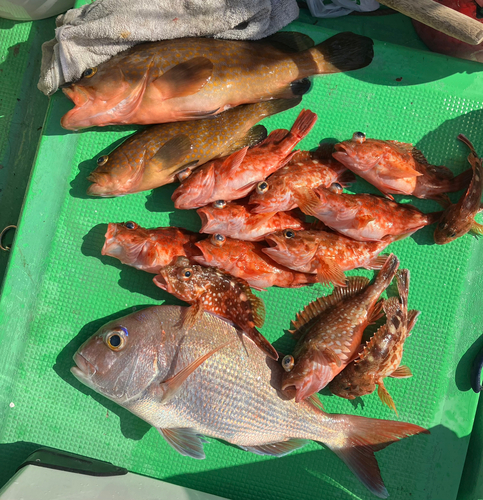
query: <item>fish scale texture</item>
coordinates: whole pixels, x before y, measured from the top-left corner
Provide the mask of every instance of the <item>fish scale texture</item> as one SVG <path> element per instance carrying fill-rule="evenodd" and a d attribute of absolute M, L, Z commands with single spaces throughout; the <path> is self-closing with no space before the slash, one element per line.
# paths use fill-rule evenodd
<path fill-rule="evenodd" d="M 106 322 L 149 304 L 178 304 L 182 303 L 153 285 L 151 275 L 120 264 L 116 259 L 100 255 L 107 223 L 133 220 L 145 227 L 177 225 L 196 231 L 201 226 L 196 212 L 175 211 L 170 198 L 175 186 L 165 186 L 151 192 L 110 199 L 87 198 L 87 174 L 95 168 L 96 157 L 109 152 L 114 142 L 134 131 L 136 127 L 111 127 L 72 133 L 61 130 L 58 120 L 71 106 L 62 95 L 55 95 L 51 103 L 0 305 L 0 372 L 6 383 L 0 394 L 0 465 L 4 475 L 13 472 L 1 455 L 2 446 L 19 456 L 36 445 L 50 446 L 112 462 L 135 472 L 233 499 L 367 499 L 374 498 L 336 456 L 316 442 L 283 458 L 260 457 L 213 439 L 205 446 L 206 460 L 198 461 L 180 455 L 168 446 L 155 429 L 76 381 L 69 371 L 76 348 Z M 482 281 L 481 242 L 468 235 L 444 247 L 434 245 L 430 227 L 388 247 L 412 273 L 408 306 L 423 312 L 405 346 L 403 361 L 415 375 L 405 380 L 387 379 L 386 385 L 399 411 L 399 418 L 380 402 L 376 393 L 352 402 L 325 393 L 320 396 L 326 411 L 408 421 L 431 429 L 431 435 L 408 438 L 377 453 L 382 476 L 392 499 L 455 499 L 457 492 L 477 403 L 467 380 L 470 360 L 463 357 L 479 335 L 482 313 L 480 294 Z M 374 64 L 358 72 L 314 78 L 312 88 L 298 107 L 263 121 L 269 130 L 290 127 L 303 107 L 318 113 L 319 118 L 312 132 L 300 144 L 300 149 L 314 149 L 323 138 L 349 139 L 355 131 L 364 131 L 368 136 L 416 143 L 433 163 L 444 163 L 458 173 L 467 168 L 465 148 L 455 139 L 460 132 L 466 135 L 483 155 L 481 90 L 483 78 L 478 64 L 376 42 Z M 310 301 L 329 292 L 328 288 L 316 285 L 296 290 L 276 289 L 256 293 L 265 300 L 267 315 L 262 332 L 282 353 L 289 353 L 295 344 L 288 331 L 291 319 Z M 286 29 L 305 32 L 318 43 L 335 32 L 295 22 Z M 417 207 L 429 212 L 439 209 L 433 201 L 411 200 Z M 377 191 L 359 179 L 353 188 L 354 192 Z M 359 270 L 347 274 L 374 277 L 373 271 Z"/>

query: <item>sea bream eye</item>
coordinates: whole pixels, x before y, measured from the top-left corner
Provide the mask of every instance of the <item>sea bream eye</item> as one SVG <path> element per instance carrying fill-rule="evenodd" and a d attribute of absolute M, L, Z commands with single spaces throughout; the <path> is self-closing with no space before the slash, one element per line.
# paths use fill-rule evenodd
<path fill-rule="evenodd" d="M 226 207 L 226 201 L 222 200 L 218 200 L 214 202 L 213 205 L 214 208 L 222 208 Z"/>
<path fill-rule="evenodd" d="M 352 140 L 353 142 L 362 143 L 365 141 L 366 137 L 366 135 L 362 132 L 355 132 L 353 135 Z"/>
<path fill-rule="evenodd" d="M 85 70 L 82 76 L 86 78 L 90 78 L 96 74 L 97 72 L 97 67 L 92 67 L 94 68 L 89 68 Z"/>
<path fill-rule="evenodd" d="M 105 337 L 105 343 L 110 349 L 114 351 L 118 351 L 122 350 L 125 346 L 127 341 L 128 333 L 127 329 L 123 327 L 119 327 L 107 333 Z"/>
<path fill-rule="evenodd" d="M 294 360 L 293 356 L 289 355 L 286 355 L 282 360 L 282 366 L 284 369 L 284 370 L 288 372 L 292 370 L 294 365 Z"/>
<path fill-rule="evenodd" d="M 124 224 L 124 225 L 127 229 L 134 230 L 138 228 L 138 224 L 132 221 L 129 221 Z"/>
<path fill-rule="evenodd" d="M 97 159 L 97 164 L 98 166 L 102 166 L 106 164 L 108 160 L 108 155 L 103 155 Z"/>
<path fill-rule="evenodd" d="M 224 235 L 217 233 L 215 235 L 214 233 L 211 239 L 212 243 L 217 246 L 222 246 L 225 242 L 226 241 L 226 237 Z"/>
<path fill-rule="evenodd" d="M 294 237 L 295 236 L 295 232 L 293 230 L 287 229 L 285 231 L 284 229 L 283 235 L 285 238 L 290 239 Z"/>
<path fill-rule="evenodd" d="M 267 182 L 265 181 L 261 181 L 263 182 L 258 183 L 256 190 L 258 194 L 263 194 L 268 190 L 269 186 Z"/>

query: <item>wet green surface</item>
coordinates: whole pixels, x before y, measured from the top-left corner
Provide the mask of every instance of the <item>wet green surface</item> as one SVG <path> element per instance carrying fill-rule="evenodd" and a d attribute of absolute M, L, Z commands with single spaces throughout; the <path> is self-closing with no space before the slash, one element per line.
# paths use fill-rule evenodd
<path fill-rule="evenodd" d="M 274 459 L 253 455 L 213 440 L 206 448 L 207 459 L 201 462 L 177 455 L 150 426 L 76 382 L 69 373 L 75 349 L 104 322 L 144 305 L 174 300 L 152 285 L 151 276 L 119 264 L 117 260 L 99 255 L 107 222 L 133 219 L 144 226 L 177 225 L 196 230 L 200 225 L 195 213 L 174 211 L 170 198 L 173 186 L 116 199 L 90 199 L 85 196 L 86 176 L 94 167 L 96 157 L 109 151 L 113 143 L 132 129 L 112 127 L 73 133 L 60 129 L 59 119 L 72 105 L 59 93 L 52 100 L 0 304 L 0 485 L 7 480 L 22 459 L 38 445 L 50 446 L 113 462 L 132 471 L 231 498 L 310 499 L 372 498 L 338 459 L 315 442 L 288 457 Z M 399 418 L 431 428 L 431 435 L 408 439 L 376 454 L 392 499 L 456 499 L 478 399 L 469 388 L 469 370 L 483 319 L 480 294 L 483 277 L 481 242 L 469 236 L 441 248 L 432 244 L 430 227 L 413 236 L 390 247 L 411 271 L 410 307 L 424 311 L 407 345 L 404 359 L 415 375 L 409 380 L 389 380 L 387 385 L 400 411 Z M 372 136 L 416 143 L 433 163 L 444 163 L 457 173 L 466 167 L 466 150 L 455 140 L 457 133 L 465 133 L 483 153 L 482 76 L 479 65 L 391 45 L 396 25 L 384 25 L 379 38 L 374 32 L 375 18 L 361 24 L 354 18 L 318 22 L 342 30 L 357 22 L 355 30 L 379 39 L 373 64 L 361 72 L 317 78 L 312 89 L 299 107 L 265 121 L 268 128 L 290 127 L 302 106 L 318 113 L 319 121 L 300 147 L 313 148 L 323 138 L 347 139 L 358 129 Z M 267 321 L 262 332 L 282 351 L 288 351 L 294 343 L 284 331 L 299 308 L 325 291 L 316 285 L 295 291 L 271 289 L 263 295 L 267 308 Z M 372 395 L 355 404 L 333 397 L 323 397 L 326 410 L 388 419 L 397 418 Z M 295 22 L 289 29 L 304 31 L 318 41 L 334 33 Z M 37 76 L 30 76 L 29 96 L 39 95 L 38 104 L 47 100 L 36 88 Z M 433 202 L 418 201 L 414 204 L 428 212 L 437 208 Z M 402 40 L 411 40 L 410 25 L 404 24 Z M 473 453 L 478 456 L 478 435 L 474 435 Z M 465 480 L 478 469 L 473 461 Z M 356 190 L 367 190 L 367 184 L 357 183 Z M 16 113 L 11 112 L 10 135 Z M 28 143 L 34 155 L 34 139 Z M 351 274 L 374 275 L 365 271 Z M 15 108 L 13 93 L 9 102 Z"/>

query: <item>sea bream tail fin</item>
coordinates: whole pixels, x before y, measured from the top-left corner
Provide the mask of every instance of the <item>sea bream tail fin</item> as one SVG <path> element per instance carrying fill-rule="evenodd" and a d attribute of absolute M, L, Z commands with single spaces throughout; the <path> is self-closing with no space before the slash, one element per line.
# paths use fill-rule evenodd
<path fill-rule="evenodd" d="M 375 419 L 351 415 L 330 415 L 331 419 L 338 420 L 340 424 L 342 438 L 339 434 L 337 441 L 334 436 L 334 445 L 324 439 L 319 439 L 327 445 L 345 462 L 348 467 L 373 494 L 380 498 L 388 498 L 388 493 L 383 482 L 378 464 L 374 453 L 403 438 L 423 433 L 429 434 L 429 431 L 419 426 L 410 423 Z"/>
<path fill-rule="evenodd" d="M 351 32 L 344 32 L 336 35 L 308 50 L 310 54 L 317 66 L 317 74 L 324 74 L 342 72 L 363 68 L 369 65 L 374 57 L 373 40 L 367 37 L 355 34 Z M 310 72 L 314 73 L 312 67 Z"/>

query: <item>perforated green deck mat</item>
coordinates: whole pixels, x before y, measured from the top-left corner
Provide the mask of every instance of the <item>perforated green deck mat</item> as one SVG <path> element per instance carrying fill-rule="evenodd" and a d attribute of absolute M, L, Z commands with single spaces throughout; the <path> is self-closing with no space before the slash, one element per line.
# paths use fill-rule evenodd
<path fill-rule="evenodd" d="M 61 129 L 59 119 L 73 105 L 60 93 L 52 98 L 0 302 L 0 471 L 5 475 L 13 473 L 9 461 L 41 444 L 109 461 L 135 472 L 234 499 L 327 499 L 374 498 L 336 456 L 316 442 L 283 458 L 260 457 L 213 439 L 205 447 L 207 458 L 201 462 L 175 453 L 152 427 L 76 381 L 69 372 L 76 349 L 106 321 L 149 304 L 180 303 L 153 285 L 152 276 L 100 255 L 107 223 L 133 220 L 146 227 L 175 225 L 198 231 L 200 224 L 196 212 L 175 211 L 170 198 L 174 186 L 114 199 L 87 198 L 87 174 L 94 169 L 97 156 L 107 153 L 135 128 L 110 127 L 73 133 Z M 399 411 L 398 417 L 373 394 L 353 403 L 333 396 L 321 395 L 326 411 L 413 422 L 431 430 L 431 435 L 415 436 L 394 444 L 376 454 L 387 489 L 393 499 L 456 499 L 478 399 L 470 390 L 468 352 L 480 334 L 483 243 L 468 235 L 444 247 L 434 245 L 431 226 L 389 247 L 411 271 L 410 307 L 423 312 L 406 346 L 403 360 L 415 375 L 405 380 L 385 379 Z M 364 131 L 368 136 L 416 143 L 432 163 L 446 165 L 457 173 L 467 168 L 467 151 L 455 138 L 463 132 L 483 155 L 482 100 L 483 77 L 478 64 L 376 42 L 374 62 L 367 68 L 353 73 L 317 77 L 300 106 L 264 121 L 268 129 L 289 128 L 303 107 L 318 113 L 318 122 L 299 148 L 312 149 L 323 139 L 349 139 L 355 131 Z M 268 313 L 262 332 L 282 352 L 288 352 L 295 343 L 285 331 L 299 309 L 328 290 L 318 284 L 297 290 L 271 289 L 262 294 Z M 286 30 L 302 31 L 319 43 L 335 32 L 294 22 Z M 410 199 L 417 206 L 427 212 L 439 209 L 435 202 Z M 376 192 L 369 185 L 359 180 L 354 190 Z M 354 271 L 350 273 L 373 277 L 372 271 Z"/>

